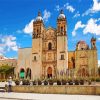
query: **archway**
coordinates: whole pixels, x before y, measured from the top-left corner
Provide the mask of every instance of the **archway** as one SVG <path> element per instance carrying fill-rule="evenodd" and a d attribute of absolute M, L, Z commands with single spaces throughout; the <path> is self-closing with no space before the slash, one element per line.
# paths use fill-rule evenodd
<path fill-rule="evenodd" d="M 52 69 L 53 68 L 49 67 L 48 66 L 47 73 L 48 78 L 51 78 L 52 76 Z"/>
<path fill-rule="evenodd" d="M 83 78 L 84 77 L 86 76 L 86 72 L 84 68 L 81 70 L 81 74 Z"/>
<path fill-rule="evenodd" d="M 84 68 L 82 68 L 78 70 L 78 76 L 83 77 L 89 76 L 89 75 L 88 71 Z"/>
<path fill-rule="evenodd" d="M 26 73 L 26 78 L 32 79 L 31 78 L 31 69 L 29 68 L 27 68 Z"/>
<path fill-rule="evenodd" d="M 22 68 L 20 71 L 20 78 L 25 78 L 25 70 Z"/>

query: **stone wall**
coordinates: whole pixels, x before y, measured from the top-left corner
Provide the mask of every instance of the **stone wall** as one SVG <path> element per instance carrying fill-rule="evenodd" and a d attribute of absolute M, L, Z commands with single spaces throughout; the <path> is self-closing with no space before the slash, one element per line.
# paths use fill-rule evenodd
<path fill-rule="evenodd" d="M 75 86 L 77 85 L 73 86 L 68 86 L 70 85 L 66 86 L 13 86 L 12 89 L 13 92 L 20 92 L 35 93 L 50 94 L 73 94 L 88 95 L 100 95 L 100 86 Z"/>

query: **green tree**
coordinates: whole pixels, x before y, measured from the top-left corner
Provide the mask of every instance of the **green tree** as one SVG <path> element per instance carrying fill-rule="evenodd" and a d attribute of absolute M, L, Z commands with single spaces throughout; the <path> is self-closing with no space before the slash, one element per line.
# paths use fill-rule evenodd
<path fill-rule="evenodd" d="M 0 67 L 0 74 L 4 75 L 3 76 L 3 78 L 8 78 L 9 76 L 14 74 L 14 67 L 7 65 L 3 65 L 1 66 Z M 1 76 L 1 78 L 2 78 L 2 77 Z"/>
<path fill-rule="evenodd" d="M 100 77 L 100 65 L 98 68 L 98 73 Z"/>

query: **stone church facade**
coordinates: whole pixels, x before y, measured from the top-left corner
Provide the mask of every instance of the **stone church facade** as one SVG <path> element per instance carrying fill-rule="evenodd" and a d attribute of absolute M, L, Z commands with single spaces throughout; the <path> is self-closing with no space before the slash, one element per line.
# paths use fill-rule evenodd
<path fill-rule="evenodd" d="M 68 52 L 68 47 L 67 43 L 68 39 L 67 34 L 67 24 L 66 17 L 63 12 L 62 9 L 57 19 L 57 27 L 55 28 L 50 27 L 46 28 L 43 22 L 40 11 L 39 13 L 38 11 L 38 15 L 33 23 L 33 27 L 32 42 L 32 48 L 20 48 L 18 54 L 18 66 L 17 70 L 16 70 L 18 74 L 17 76 L 21 78 L 29 78 L 33 80 L 37 79 L 54 78 L 61 78 L 59 79 L 65 78 L 72 75 L 75 76 L 80 76 L 81 70 L 85 69 L 86 75 L 82 75 L 85 77 L 85 76 L 89 76 L 90 73 L 86 71 L 94 70 L 92 71 L 93 75 L 95 75 L 97 64 L 97 52 L 95 42 L 97 41 L 94 41 L 92 45 L 94 47 L 90 50 L 91 49 L 86 50 L 84 49 L 85 47 L 83 45 L 83 49 L 85 50 L 78 50 L 82 47 L 81 46 L 77 46 L 76 51 L 70 52 Z M 87 62 L 88 61 L 91 56 L 91 61 Z M 72 68 L 74 73 L 75 74 L 70 74 L 72 73 Z M 94 71 L 95 68 L 95 73 Z M 93 60 L 92 58 L 93 56 Z M 84 69 L 81 69 L 82 68 Z"/>
<path fill-rule="evenodd" d="M 69 51 L 68 56 L 68 63 L 69 67 L 68 67 L 70 71 L 70 76 L 79 77 L 94 77 L 98 75 L 98 62 L 96 43 L 96 38 L 92 37 L 90 43 L 91 41 L 91 45 L 90 49 L 89 47 L 86 43 L 85 41 L 79 41 L 76 46 L 76 50 L 74 51 Z"/>

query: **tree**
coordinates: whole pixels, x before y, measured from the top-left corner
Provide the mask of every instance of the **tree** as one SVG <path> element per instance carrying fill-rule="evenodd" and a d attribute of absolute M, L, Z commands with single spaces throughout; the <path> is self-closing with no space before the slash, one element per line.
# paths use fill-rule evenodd
<path fill-rule="evenodd" d="M 98 74 L 100 77 L 100 65 L 98 68 Z"/>
<path fill-rule="evenodd" d="M 4 75 L 3 76 L 3 78 L 8 78 L 9 76 L 14 74 L 14 67 L 7 65 L 3 65 L 1 66 L 0 67 L 0 74 Z M 2 78 L 2 77 L 1 76 L 1 78 Z"/>

